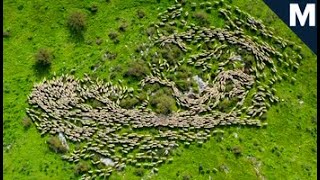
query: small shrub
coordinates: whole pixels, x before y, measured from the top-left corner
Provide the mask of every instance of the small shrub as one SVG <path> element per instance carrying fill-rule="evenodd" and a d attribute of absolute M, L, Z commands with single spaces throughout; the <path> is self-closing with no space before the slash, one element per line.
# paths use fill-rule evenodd
<path fill-rule="evenodd" d="M 31 126 L 32 122 L 30 118 L 26 117 L 24 117 L 22 121 L 22 123 L 25 129 L 27 129 Z"/>
<path fill-rule="evenodd" d="M 93 107 L 93 108 L 102 107 L 104 104 L 101 102 L 95 99 L 88 99 L 87 101 L 89 105 Z"/>
<path fill-rule="evenodd" d="M 109 51 L 106 51 L 104 55 L 103 54 L 103 59 L 106 60 L 106 59 L 111 60 L 115 59 L 117 57 L 117 53 L 113 53 Z"/>
<path fill-rule="evenodd" d="M 177 80 L 176 85 L 180 90 L 184 91 L 188 91 L 190 86 L 191 86 L 191 82 L 189 81 L 178 81 Z"/>
<path fill-rule="evenodd" d="M 23 10 L 24 6 L 23 5 L 19 5 L 18 8 L 19 11 Z"/>
<path fill-rule="evenodd" d="M 74 12 L 69 15 L 68 19 L 67 24 L 71 32 L 75 33 L 79 34 L 77 33 L 82 33 L 85 29 L 86 23 L 85 14 L 81 12 L 77 12 L 79 11 L 75 12 Z"/>
<path fill-rule="evenodd" d="M 129 109 L 133 108 L 138 102 L 139 104 L 139 100 L 136 98 L 125 98 L 127 99 L 122 99 L 120 102 L 120 106 L 124 108 Z"/>
<path fill-rule="evenodd" d="M 241 155 L 242 154 L 242 150 L 240 146 L 236 146 L 232 147 L 232 152 L 236 155 Z"/>
<path fill-rule="evenodd" d="M 88 171 L 89 169 L 89 165 L 87 163 L 83 162 L 79 162 L 75 167 L 75 169 L 74 170 L 76 175 L 80 175 Z"/>
<path fill-rule="evenodd" d="M 118 43 L 119 42 L 118 37 L 118 33 L 114 32 L 110 32 L 108 35 L 108 36 L 113 42 Z"/>
<path fill-rule="evenodd" d="M 212 172 L 215 173 L 219 172 L 218 171 L 218 169 L 214 168 L 213 168 Z"/>
<path fill-rule="evenodd" d="M 189 67 L 184 65 L 180 66 L 179 67 L 179 68 L 176 74 L 177 79 L 186 79 L 190 77 L 192 77 L 193 74 L 192 73 Z"/>
<path fill-rule="evenodd" d="M 149 83 L 147 84 L 142 88 L 145 90 L 149 90 L 147 91 L 153 92 L 159 89 L 160 89 L 160 85 L 158 83 L 150 84 Z"/>
<path fill-rule="evenodd" d="M 147 100 L 147 93 L 146 92 L 143 92 L 139 93 L 138 97 L 137 97 L 139 101 L 142 101 L 140 102 Z"/>
<path fill-rule="evenodd" d="M 172 110 L 170 109 L 172 109 L 170 103 L 163 102 L 166 100 L 170 100 L 166 98 L 168 97 L 164 97 L 163 100 L 164 101 L 159 102 L 156 106 L 156 112 L 160 114 L 166 114 L 166 115 L 171 113 Z"/>
<path fill-rule="evenodd" d="M 226 98 L 221 101 L 218 105 L 218 109 L 222 112 L 228 112 L 234 107 L 237 102 L 238 102 L 237 97 L 234 97 L 231 99 Z"/>
<path fill-rule="evenodd" d="M 191 7 L 192 11 L 195 11 L 197 6 L 197 5 L 194 1 L 192 4 L 191 2 Z"/>
<path fill-rule="evenodd" d="M 108 35 L 108 37 L 112 40 L 117 38 L 118 36 L 119 35 L 115 32 L 110 32 Z"/>
<path fill-rule="evenodd" d="M 174 98 L 173 98 L 165 93 L 158 91 L 152 98 L 150 102 L 152 106 L 156 108 L 156 110 L 155 110 L 157 113 L 167 115 L 174 111 L 175 107 L 175 102 Z"/>
<path fill-rule="evenodd" d="M 89 7 L 90 12 L 95 13 L 98 11 L 98 6 L 96 4 L 92 4 L 94 5 L 91 5 L 90 9 Z"/>
<path fill-rule="evenodd" d="M 134 172 L 135 175 L 141 177 L 144 175 L 144 170 L 140 168 L 138 170 L 137 168 Z"/>
<path fill-rule="evenodd" d="M 129 63 L 129 66 L 126 73 L 127 76 L 131 76 L 135 78 L 140 78 L 149 73 L 149 69 L 147 65 L 144 62 L 144 61 L 139 60 L 141 61 L 136 61 Z"/>
<path fill-rule="evenodd" d="M 128 24 L 126 23 L 122 23 L 119 28 L 119 31 L 124 32 L 125 32 L 128 26 Z"/>
<path fill-rule="evenodd" d="M 207 13 L 211 13 L 212 8 L 211 7 L 207 7 L 206 10 Z"/>
<path fill-rule="evenodd" d="M 229 82 L 228 80 L 225 86 L 225 92 L 230 92 L 234 87 L 232 86 L 234 86 L 232 81 L 230 80 Z"/>
<path fill-rule="evenodd" d="M 206 14 L 202 12 L 199 12 L 195 13 L 193 17 L 196 19 L 200 26 L 209 26 L 210 24 L 210 23 Z"/>
<path fill-rule="evenodd" d="M 153 36 L 155 34 L 156 30 L 156 28 L 154 27 L 150 27 L 148 28 L 147 28 L 146 32 L 148 36 Z"/>
<path fill-rule="evenodd" d="M 96 41 L 97 46 L 98 45 L 102 44 L 103 41 L 102 38 L 97 38 Z"/>
<path fill-rule="evenodd" d="M 138 10 L 137 13 L 137 15 L 140 19 L 145 17 L 145 15 L 144 11 L 140 10 Z"/>
<path fill-rule="evenodd" d="M 282 155 L 282 149 L 277 146 L 274 146 L 271 150 L 272 153 L 279 157 Z"/>
<path fill-rule="evenodd" d="M 40 65 L 47 66 L 51 65 L 51 64 L 53 57 L 52 52 L 47 49 L 41 48 L 43 49 L 39 49 L 35 56 L 36 62 L 36 63 Z"/>
<path fill-rule="evenodd" d="M 166 30 L 168 34 L 173 34 L 175 30 L 175 27 L 167 25 L 166 25 L 164 29 Z"/>
<path fill-rule="evenodd" d="M 200 164 L 198 168 L 199 172 L 203 171 L 203 166 Z"/>
<path fill-rule="evenodd" d="M 169 45 L 164 48 L 160 50 L 161 56 L 165 59 L 167 60 L 168 64 L 173 65 L 177 63 L 181 58 L 183 54 L 180 48 L 175 45 Z"/>
<path fill-rule="evenodd" d="M 48 139 L 50 140 L 47 140 L 47 144 L 48 144 L 50 149 L 57 153 L 63 153 L 67 152 L 67 149 L 63 146 L 61 141 L 60 141 L 58 137 L 54 136 L 53 136 Z"/>

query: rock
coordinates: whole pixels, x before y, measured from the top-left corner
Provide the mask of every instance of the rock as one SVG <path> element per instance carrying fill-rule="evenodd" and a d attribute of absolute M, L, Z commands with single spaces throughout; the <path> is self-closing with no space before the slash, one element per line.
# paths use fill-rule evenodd
<path fill-rule="evenodd" d="M 107 166 L 115 166 L 115 163 L 109 158 L 100 158 L 100 161 Z"/>
<path fill-rule="evenodd" d="M 68 150 L 69 150 L 69 147 L 67 143 L 66 138 L 65 138 L 63 133 L 59 132 L 59 133 L 58 137 L 64 147 Z"/>

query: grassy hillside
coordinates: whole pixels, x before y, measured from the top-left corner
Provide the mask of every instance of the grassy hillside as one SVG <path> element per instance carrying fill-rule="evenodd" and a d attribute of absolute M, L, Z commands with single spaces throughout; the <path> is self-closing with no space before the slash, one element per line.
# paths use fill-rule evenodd
<path fill-rule="evenodd" d="M 132 0 L 122 1 L 118 0 L 104 1 L 39 1 L 14 1 L 4 0 L 4 31 L 9 32 L 9 37 L 3 38 L 4 48 L 4 67 L 3 142 L 4 161 L 3 165 L 4 179 L 74 179 L 74 165 L 60 159 L 60 155 L 56 154 L 49 150 L 45 142 L 46 138 L 41 137 L 34 126 L 26 131 L 22 125 L 22 119 L 26 116 L 27 96 L 30 92 L 34 83 L 38 82 L 45 77 L 52 77 L 54 72 L 59 75 L 75 71 L 75 77 L 82 77 L 84 73 L 97 77 L 115 82 L 122 77 L 128 63 L 134 59 L 136 46 L 148 40 L 145 32 L 148 25 L 156 20 L 158 14 L 174 3 L 174 1 L 154 0 Z M 259 173 L 269 179 L 316 179 L 317 130 L 316 107 L 317 102 L 316 87 L 317 82 L 316 57 L 289 29 L 285 24 L 274 15 L 261 0 L 248 1 L 241 0 L 229 2 L 256 17 L 263 20 L 267 26 L 274 28 L 275 34 L 292 41 L 302 46 L 303 62 L 297 73 L 295 85 L 285 81 L 277 85 L 277 95 L 284 101 L 274 106 L 268 111 L 267 128 L 261 129 L 246 127 L 226 127 L 222 128 L 225 132 L 222 138 L 217 136 L 210 139 L 203 147 L 191 146 L 187 148 L 179 148 L 176 152 L 173 163 L 160 166 L 158 174 L 152 176 L 151 179 L 208 179 L 257 179 Z M 66 20 L 69 14 L 76 10 L 85 13 L 87 21 L 87 28 L 82 39 L 72 37 L 66 25 Z M 46 71 L 36 66 L 34 56 L 38 49 L 43 47 L 52 50 L 54 57 L 51 68 Z M 113 174 L 109 179 L 141 179 L 133 174 L 135 170 L 129 166 L 124 172 Z M 241 146 L 243 156 L 237 157 L 229 149 L 235 145 Z M 118 54 L 115 59 L 104 61 L 102 57 L 107 51 Z M 119 43 L 113 43 L 108 36 L 110 32 L 118 32 Z M 199 164 L 211 172 L 203 174 L 198 173 Z M 128 24 L 125 33 L 118 30 L 122 24 Z M 137 10 L 142 10 L 146 16 L 138 19 Z M 89 10 L 93 5 L 97 5 L 98 10 L 95 14 Z M 228 172 L 221 172 L 222 167 L 227 167 Z M 113 71 L 114 66 L 120 66 L 118 71 Z M 212 15 L 211 22 L 216 22 Z M 215 167 L 219 172 L 212 172 Z M 147 173 L 144 178 L 149 178 Z M 101 44 L 96 42 L 102 40 Z"/>

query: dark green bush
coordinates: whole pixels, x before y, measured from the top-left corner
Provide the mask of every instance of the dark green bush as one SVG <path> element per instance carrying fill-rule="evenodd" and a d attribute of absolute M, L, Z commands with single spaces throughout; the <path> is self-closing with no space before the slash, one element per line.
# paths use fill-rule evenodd
<path fill-rule="evenodd" d="M 103 106 L 103 103 L 99 101 L 96 99 L 88 99 L 87 101 L 89 105 L 90 105 L 94 108 L 100 107 Z"/>
<path fill-rule="evenodd" d="M 200 164 L 198 168 L 199 172 L 203 171 L 203 166 Z"/>
<path fill-rule="evenodd" d="M 106 60 L 106 59 L 111 60 L 115 59 L 117 57 L 117 53 L 113 53 L 107 50 L 105 54 L 103 55 L 103 59 Z"/>
<path fill-rule="evenodd" d="M 189 70 L 189 72 L 185 72 L 179 71 L 176 73 L 176 77 L 175 75 L 176 79 L 182 80 L 180 79 L 183 79 L 184 80 L 190 77 L 192 74 Z"/>
<path fill-rule="evenodd" d="M 164 29 L 166 30 L 168 34 L 170 34 L 174 33 L 174 32 L 176 28 L 172 26 L 168 25 L 166 25 Z"/>
<path fill-rule="evenodd" d="M 80 175 L 88 171 L 89 169 L 89 165 L 87 163 L 83 162 L 79 162 L 75 167 L 75 169 L 74 170 L 76 175 Z"/>
<path fill-rule="evenodd" d="M 210 22 L 209 22 L 207 14 L 206 14 L 202 12 L 196 12 L 193 16 L 195 20 L 199 23 L 200 26 L 209 26 L 210 24 Z"/>
<path fill-rule="evenodd" d="M 38 65 L 47 66 L 51 65 L 51 64 L 53 57 L 52 52 L 47 49 L 42 48 L 40 49 L 39 49 L 35 56 L 36 62 Z"/>
<path fill-rule="evenodd" d="M 90 9 L 89 7 L 90 12 L 95 13 L 98 11 L 98 6 L 96 4 L 92 4 L 94 5 L 91 5 Z"/>
<path fill-rule="evenodd" d="M 122 23 L 119 27 L 119 31 L 124 32 L 125 32 L 128 26 L 128 24 L 126 23 Z"/>
<path fill-rule="evenodd" d="M 85 30 L 86 24 L 86 19 L 85 14 L 79 11 L 78 11 L 71 13 L 68 18 L 67 24 L 71 32 L 78 34 L 83 32 Z"/>
<path fill-rule="evenodd" d="M 230 80 L 229 82 L 228 80 L 225 86 L 225 92 L 229 92 L 233 89 L 233 85 L 234 86 L 232 81 Z"/>
<path fill-rule="evenodd" d="M 241 155 L 242 153 L 242 148 L 239 146 L 236 146 L 232 147 L 232 152 L 236 155 Z"/>
<path fill-rule="evenodd" d="M 67 151 L 67 149 L 63 146 L 61 141 L 60 141 L 58 137 L 54 136 L 51 136 L 47 141 L 47 143 L 50 149 L 57 153 L 66 153 Z"/>
<path fill-rule="evenodd" d="M 231 99 L 226 98 L 221 101 L 218 105 L 218 109 L 223 112 L 229 112 L 235 105 L 238 101 L 236 97 L 235 97 Z"/>
<path fill-rule="evenodd" d="M 175 106 L 175 99 L 171 96 L 167 95 L 166 93 L 160 92 L 159 91 L 153 95 L 151 100 L 150 102 L 153 107 L 155 107 L 155 111 L 160 114 L 164 114 L 167 115 L 174 111 L 176 107 Z"/>
<path fill-rule="evenodd" d="M 192 11 L 195 11 L 197 6 L 197 5 L 194 1 L 192 4 L 191 2 L 191 7 Z"/>
<path fill-rule="evenodd" d="M 112 40 L 116 39 L 118 36 L 119 35 L 115 32 L 110 32 L 108 35 L 108 37 Z"/>
<path fill-rule="evenodd" d="M 148 66 L 143 62 L 145 61 L 140 60 L 138 61 L 134 61 L 130 63 L 129 62 L 128 68 L 126 74 L 127 76 L 131 76 L 135 78 L 140 78 L 148 74 L 150 70 L 149 70 Z"/>
<path fill-rule="evenodd" d="M 148 90 L 152 92 L 157 91 L 159 88 L 160 90 L 160 85 L 157 83 L 153 83 L 155 84 L 146 84 L 143 89 Z"/>
<path fill-rule="evenodd" d="M 160 51 L 161 56 L 165 59 L 167 60 L 168 64 L 172 65 L 176 64 L 180 59 L 181 61 L 181 58 L 183 54 L 180 48 L 175 45 L 168 45 L 166 46 L 162 49 Z"/>
<path fill-rule="evenodd" d="M 147 93 L 146 92 L 142 92 L 140 93 L 139 93 L 138 97 L 137 97 L 139 101 L 143 101 L 147 99 Z"/>
<path fill-rule="evenodd" d="M 118 33 L 114 32 L 110 32 L 108 35 L 108 36 L 114 43 L 118 43 L 119 42 L 118 37 Z"/>
<path fill-rule="evenodd" d="M 171 88 L 167 87 L 162 87 L 160 91 L 158 92 L 161 92 L 167 95 L 172 96 L 170 95 L 174 92 L 173 91 Z"/>
<path fill-rule="evenodd" d="M 137 15 L 140 19 L 141 18 L 145 17 L 145 12 L 141 10 L 139 10 L 137 11 Z"/>
<path fill-rule="evenodd" d="M 176 85 L 180 90 L 184 91 L 188 91 L 189 90 L 189 86 L 190 88 L 192 84 L 190 81 L 182 80 L 183 81 L 178 81 L 177 80 Z"/>
<path fill-rule="evenodd" d="M 218 171 L 218 169 L 214 168 L 213 168 L 212 172 L 215 173 L 219 172 Z"/>
<path fill-rule="evenodd" d="M 124 108 L 129 109 L 133 108 L 135 105 L 139 103 L 139 100 L 136 98 L 125 98 L 127 99 L 122 99 L 120 102 L 120 106 Z"/>

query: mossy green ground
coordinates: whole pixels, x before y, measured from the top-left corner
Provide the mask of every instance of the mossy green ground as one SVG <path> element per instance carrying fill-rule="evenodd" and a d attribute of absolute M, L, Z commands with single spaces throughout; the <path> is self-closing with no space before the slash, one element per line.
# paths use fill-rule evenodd
<path fill-rule="evenodd" d="M 156 20 L 156 15 L 174 3 L 174 1 L 152 0 L 130 0 L 122 1 L 118 0 L 104 1 L 48 1 L 14 1 L 4 0 L 4 29 L 10 32 L 10 38 L 3 38 L 4 48 L 4 88 L 3 143 L 4 161 L 3 166 L 4 180 L 29 179 L 75 179 L 73 165 L 60 159 L 60 155 L 50 151 L 45 142 L 46 138 L 42 138 L 34 126 L 27 130 L 22 127 L 22 119 L 26 116 L 25 109 L 28 105 L 26 101 L 34 83 L 38 82 L 44 77 L 51 77 L 55 71 L 58 75 L 69 73 L 71 69 L 76 69 L 76 77 L 82 77 L 84 73 L 105 79 L 110 79 L 111 68 L 118 64 L 124 69 L 127 63 L 132 60 L 132 56 L 137 45 L 147 41 L 147 37 L 144 33 L 148 24 Z M 316 179 L 317 130 L 316 107 L 316 57 L 271 11 L 262 1 L 251 1 L 239 0 L 231 3 L 256 17 L 263 20 L 267 26 L 273 27 L 276 34 L 302 45 L 302 54 L 304 59 L 296 77 L 296 83 L 283 82 L 277 85 L 277 95 L 285 101 L 274 106 L 268 111 L 267 128 L 261 129 L 246 127 L 226 127 L 222 129 L 226 131 L 222 140 L 217 136 L 212 138 L 201 147 L 194 145 L 187 148 L 179 148 L 172 164 L 165 164 L 159 168 L 159 172 L 150 179 L 181 179 L 185 176 L 189 176 L 193 179 L 206 179 L 210 176 L 214 179 L 257 179 L 255 167 L 248 158 L 250 155 L 262 163 L 258 169 L 262 175 L 269 179 Z M 66 26 L 66 18 L 73 10 L 79 10 L 87 14 L 87 29 L 82 40 L 72 38 Z M 43 47 L 47 47 L 52 50 L 55 57 L 49 71 L 40 71 L 34 67 L 34 55 L 38 49 Z M 134 169 L 128 166 L 125 172 L 113 174 L 109 179 L 141 179 L 133 174 Z M 125 21 L 129 25 L 126 32 L 119 32 L 119 43 L 115 44 L 108 38 L 108 34 L 113 31 L 118 31 L 118 27 Z M 107 51 L 119 53 L 115 60 L 101 62 L 101 56 Z M 229 149 L 237 144 L 242 148 L 242 156 L 236 157 Z M 222 172 L 212 173 L 213 168 L 218 168 L 222 165 L 227 165 L 229 173 Z M 98 7 L 98 11 L 95 15 L 86 9 L 95 3 Z M 140 20 L 135 13 L 139 8 L 147 14 Z M 201 163 L 206 172 L 209 168 L 211 173 L 199 174 L 198 168 Z M 111 80 L 115 81 L 123 75 L 119 70 Z M 97 37 L 103 38 L 103 43 L 97 46 L 95 42 Z M 100 62 L 99 68 L 94 72 L 90 69 Z M 299 96 L 303 103 L 299 104 Z M 145 179 L 149 175 L 146 170 Z M 238 135 L 236 139 L 234 132 Z"/>

